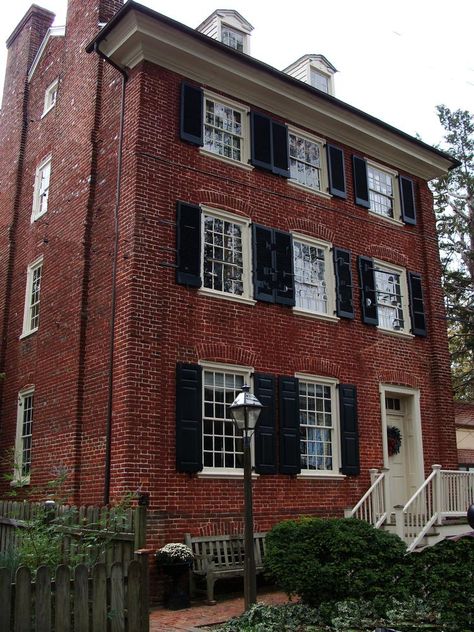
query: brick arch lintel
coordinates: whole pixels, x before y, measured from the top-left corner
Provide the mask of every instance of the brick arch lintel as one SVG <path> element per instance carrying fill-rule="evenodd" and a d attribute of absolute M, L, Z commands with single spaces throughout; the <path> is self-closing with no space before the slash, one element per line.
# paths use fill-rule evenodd
<path fill-rule="evenodd" d="M 377 244 L 368 244 L 365 248 L 365 253 L 370 256 L 396 265 L 400 265 L 407 268 L 408 259 L 404 253 L 386 246 L 381 245 Z"/>
<path fill-rule="evenodd" d="M 313 375 L 331 377 L 340 379 L 342 374 L 340 365 L 327 359 L 315 358 L 311 356 L 303 357 L 298 363 L 298 366 L 294 368 L 298 372 L 306 372 Z"/>
<path fill-rule="evenodd" d="M 405 372 L 398 370 L 386 370 L 384 371 L 380 371 L 377 376 L 379 383 L 396 385 L 403 386 L 411 388 L 421 388 L 421 383 L 418 377 L 410 375 Z"/>
<path fill-rule="evenodd" d="M 306 218 L 295 218 L 291 217 L 287 219 L 287 224 L 288 230 L 307 234 L 312 237 L 318 238 L 331 243 L 334 243 L 335 239 L 335 232 L 326 226 L 318 222 L 314 222 Z"/>
<path fill-rule="evenodd" d="M 250 217 L 252 213 L 252 207 L 248 202 L 225 193 L 212 190 L 202 189 L 199 192 L 201 204 L 209 206 L 218 209 L 225 210 L 242 215 L 246 217 Z"/>
<path fill-rule="evenodd" d="M 256 352 L 234 346 L 221 343 L 204 343 L 196 346 L 195 349 L 196 358 L 199 360 L 204 360 L 234 364 L 250 367 L 255 365 L 257 356 Z"/>

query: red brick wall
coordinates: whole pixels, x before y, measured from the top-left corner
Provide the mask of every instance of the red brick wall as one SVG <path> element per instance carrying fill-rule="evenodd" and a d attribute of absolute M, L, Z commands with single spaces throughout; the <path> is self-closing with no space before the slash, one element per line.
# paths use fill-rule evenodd
<path fill-rule="evenodd" d="M 295 371 L 330 376 L 358 386 L 361 457 L 361 476 L 337 480 L 310 480 L 281 475 L 260 476 L 255 481 L 255 528 L 265 530 L 281 518 L 303 514 L 338 515 L 367 489 L 369 468 L 383 466 L 379 383 L 403 385 L 420 389 L 425 471 L 435 462 L 451 468 L 457 464 L 451 398 L 449 368 L 432 200 L 426 184 L 417 179 L 419 225 L 413 227 L 390 224 L 353 205 L 351 148 L 345 147 L 348 200 L 328 199 L 290 187 L 285 180 L 256 169 L 250 172 L 200 154 L 198 149 L 179 140 L 178 111 L 181 77 L 146 62 L 131 72 L 126 91 L 125 130 L 121 191 L 115 346 L 112 462 L 112 496 L 140 488 L 151 493 L 150 544 L 182 538 L 183 532 L 242 531 L 242 480 L 205 479 L 175 472 L 175 369 L 177 361 L 213 360 L 253 366 L 256 371 L 291 376 Z M 83 48 L 97 30 L 97 2 L 71 4 L 65 45 L 61 58 L 58 42 L 52 42 L 31 85 L 37 95 L 29 104 L 32 121 L 28 134 L 9 319 L 1 448 L 13 445 L 18 390 L 27 383 L 35 383 L 33 483 L 45 482 L 58 464 L 69 467 L 74 501 L 98 503 L 102 500 L 107 392 L 113 229 L 121 84 L 119 74 Z M 228 210 L 262 224 L 284 230 L 297 229 L 359 254 L 380 258 L 424 275 L 429 337 L 410 339 L 392 336 L 361 323 L 359 289 L 355 290 L 356 319 L 334 323 L 295 315 L 290 308 L 260 303 L 253 306 L 197 295 L 197 291 L 174 284 L 175 240 L 175 204 L 178 199 Z M 42 251 L 44 257 L 40 331 L 19 343 L 23 310 L 26 266 Z M 36 164 L 52 148 L 52 176 L 48 213 L 34 224 L 30 224 L 32 181 Z M 55 72 L 61 77 L 58 105 L 41 122 L 34 119 L 41 99 Z M 353 258 L 353 279 L 359 279 Z"/>

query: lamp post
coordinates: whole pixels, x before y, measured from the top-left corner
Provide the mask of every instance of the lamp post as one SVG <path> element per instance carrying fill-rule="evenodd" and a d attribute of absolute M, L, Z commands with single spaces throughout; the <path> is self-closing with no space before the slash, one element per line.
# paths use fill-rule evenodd
<path fill-rule="evenodd" d="M 237 427 L 243 434 L 244 480 L 244 587 L 245 607 L 247 611 L 252 604 L 256 603 L 256 582 L 255 561 L 253 541 L 253 509 L 252 488 L 251 455 L 250 447 L 251 437 L 256 427 L 262 406 L 259 400 L 249 392 L 249 385 L 244 385 L 241 392 L 230 406 L 230 412 Z"/>

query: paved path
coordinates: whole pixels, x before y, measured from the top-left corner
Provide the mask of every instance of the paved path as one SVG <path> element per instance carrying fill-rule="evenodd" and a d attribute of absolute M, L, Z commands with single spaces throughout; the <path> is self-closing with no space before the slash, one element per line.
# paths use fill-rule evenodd
<path fill-rule="evenodd" d="M 233 617 L 244 613 L 244 597 L 238 597 L 227 599 L 221 598 L 215 606 L 204 605 L 200 602 L 193 603 L 190 608 L 176 611 L 172 611 L 161 608 L 153 609 L 150 615 L 150 632 L 189 632 L 198 631 L 198 627 L 213 625 L 224 622 Z M 288 602 L 286 594 L 278 592 L 263 592 L 257 596 L 257 601 L 269 604 L 279 604 Z"/>

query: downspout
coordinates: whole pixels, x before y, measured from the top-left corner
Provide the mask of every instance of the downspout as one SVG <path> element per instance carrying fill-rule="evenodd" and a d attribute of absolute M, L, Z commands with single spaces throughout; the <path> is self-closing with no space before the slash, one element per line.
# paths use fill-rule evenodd
<path fill-rule="evenodd" d="M 110 501 L 111 471 L 112 418 L 114 375 L 114 353 L 116 309 L 116 286 L 119 240 L 119 209 L 121 197 L 121 181 L 123 161 L 123 146 L 125 103 L 125 89 L 128 76 L 125 70 L 116 64 L 101 51 L 97 42 L 94 45 L 94 51 L 106 62 L 118 71 L 122 76 L 122 83 L 118 147 L 118 158 L 116 180 L 116 190 L 114 210 L 114 243 L 112 267 L 112 282 L 110 328 L 108 363 L 107 409 L 106 416 L 106 435 L 104 477 L 103 504 L 108 505 Z"/>

